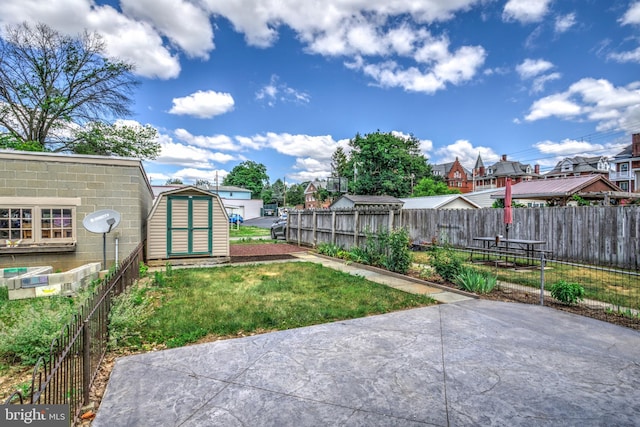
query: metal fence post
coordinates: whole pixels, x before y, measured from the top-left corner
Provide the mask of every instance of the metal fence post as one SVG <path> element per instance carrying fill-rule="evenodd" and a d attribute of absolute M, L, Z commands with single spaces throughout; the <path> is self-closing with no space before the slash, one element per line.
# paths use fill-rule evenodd
<path fill-rule="evenodd" d="M 544 282 L 545 258 L 544 253 L 542 250 L 540 253 L 540 305 L 543 306 L 544 304 Z"/>
<path fill-rule="evenodd" d="M 91 363 L 90 344 L 90 340 L 89 319 L 88 318 L 83 321 L 83 358 L 82 356 L 83 364 L 83 389 L 84 405 L 88 405 L 90 398 L 91 374 Z"/>

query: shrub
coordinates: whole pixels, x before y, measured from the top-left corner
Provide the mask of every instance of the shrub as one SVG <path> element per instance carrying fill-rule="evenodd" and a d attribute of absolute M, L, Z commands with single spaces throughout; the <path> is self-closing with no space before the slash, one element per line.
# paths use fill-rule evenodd
<path fill-rule="evenodd" d="M 152 306 L 149 299 L 146 294 L 148 289 L 135 285 L 113 299 L 112 305 L 109 315 L 109 347 L 114 348 L 118 346 L 139 344 L 139 333 L 140 327 L 149 317 L 152 311 Z"/>
<path fill-rule="evenodd" d="M 584 298 L 585 290 L 582 286 L 576 283 L 569 283 L 563 280 L 551 285 L 550 292 L 552 297 L 563 303 L 571 305 L 576 303 Z"/>
<path fill-rule="evenodd" d="M 409 235 L 406 229 L 401 228 L 390 231 L 387 237 L 387 252 L 384 258 L 383 263 L 386 268 L 391 271 L 403 274 L 406 274 L 412 262 L 412 254 L 409 247 L 410 242 Z"/>
<path fill-rule="evenodd" d="M 64 297 L 51 297 L 50 306 L 46 308 L 41 307 L 37 309 L 31 307 L 17 320 L 9 327 L 0 322 L 0 357 L 12 363 L 19 363 L 25 365 L 34 365 L 40 357 L 48 355 L 53 339 L 59 337 L 62 327 L 69 319 L 73 311 L 73 306 L 67 302 Z"/>
<path fill-rule="evenodd" d="M 454 250 L 447 246 L 445 247 L 434 247 L 430 249 L 430 263 L 438 275 L 440 275 L 445 281 L 454 282 L 455 277 L 461 273 L 463 267 L 462 262 L 459 256 L 457 256 Z"/>
<path fill-rule="evenodd" d="M 317 245 L 317 249 L 318 253 L 329 256 L 334 257 L 338 255 L 341 250 L 341 248 L 334 244 L 330 243 L 321 243 Z"/>
<path fill-rule="evenodd" d="M 139 277 L 142 278 L 146 277 L 148 273 L 149 267 L 141 261 L 139 264 Z"/>
<path fill-rule="evenodd" d="M 497 284 L 497 277 L 487 272 L 482 272 L 470 267 L 463 267 L 458 275 L 455 276 L 454 281 L 460 288 L 467 291 L 482 294 L 491 292 Z"/>

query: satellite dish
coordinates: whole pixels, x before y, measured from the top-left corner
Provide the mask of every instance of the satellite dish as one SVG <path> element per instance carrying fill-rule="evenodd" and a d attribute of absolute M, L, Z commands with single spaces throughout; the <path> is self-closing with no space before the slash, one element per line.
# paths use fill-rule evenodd
<path fill-rule="evenodd" d="M 113 229 L 117 227 L 120 221 L 121 217 L 120 213 L 114 210 L 108 209 L 104 209 L 92 213 L 86 216 L 83 220 L 83 224 L 84 228 L 93 233 L 108 233 Z"/>

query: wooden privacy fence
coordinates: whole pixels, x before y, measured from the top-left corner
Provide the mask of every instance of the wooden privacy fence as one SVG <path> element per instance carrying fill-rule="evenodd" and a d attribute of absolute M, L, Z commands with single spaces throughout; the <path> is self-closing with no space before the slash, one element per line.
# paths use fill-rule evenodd
<path fill-rule="evenodd" d="M 510 227 L 508 238 L 545 241 L 547 245 L 540 248 L 551 252 L 555 259 L 638 270 L 640 266 L 640 206 L 584 206 L 586 207 L 513 208 L 513 223 Z M 346 249 L 360 244 L 368 231 L 375 232 L 384 229 L 406 227 L 412 240 L 435 241 L 450 244 L 455 247 L 474 246 L 474 237 L 506 235 L 502 209 L 485 208 L 481 209 L 422 209 L 394 211 L 379 209 L 366 210 L 362 209 L 333 211 L 325 210 L 292 211 L 289 218 L 288 240 L 299 244 L 313 246 L 323 242 L 335 244 Z"/>

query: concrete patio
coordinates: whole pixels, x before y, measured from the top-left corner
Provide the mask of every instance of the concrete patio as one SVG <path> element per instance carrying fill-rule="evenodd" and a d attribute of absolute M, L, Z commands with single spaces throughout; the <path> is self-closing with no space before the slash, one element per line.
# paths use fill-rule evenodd
<path fill-rule="evenodd" d="M 640 332 L 544 307 L 470 299 L 452 303 L 357 319 L 125 357 L 117 361 L 93 427 L 138 426 L 448 426 L 477 425 L 522 426 L 557 425 L 601 426 L 606 425 L 627 426 L 638 425 L 640 410 Z"/>

